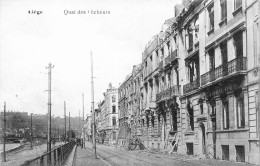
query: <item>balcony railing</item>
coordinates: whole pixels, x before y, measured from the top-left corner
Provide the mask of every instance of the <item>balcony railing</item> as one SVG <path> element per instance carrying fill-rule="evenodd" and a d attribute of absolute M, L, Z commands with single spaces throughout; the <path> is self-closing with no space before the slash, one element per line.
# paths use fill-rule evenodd
<path fill-rule="evenodd" d="M 201 84 L 202 86 L 208 83 L 208 82 L 212 82 L 216 80 L 217 79 L 221 78 L 225 76 L 230 75 L 239 71 L 246 71 L 247 69 L 247 58 L 245 57 L 241 57 L 243 58 L 237 58 L 231 61 L 226 64 L 224 64 L 206 73 L 201 76 Z"/>
<path fill-rule="evenodd" d="M 192 91 L 193 90 L 197 89 L 199 87 L 200 83 L 200 79 L 199 78 L 194 81 L 183 86 L 183 93 L 185 94 Z"/>
<path fill-rule="evenodd" d="M 159 93 L 156 95 L 156 101 L 160 101 L 163 100 L 168 99 L 172 96 L 179 96 L 180 94 L 180 86 L 174 85 L 176 86 L 173 86 L 164 90 L 163 90 Z"/>

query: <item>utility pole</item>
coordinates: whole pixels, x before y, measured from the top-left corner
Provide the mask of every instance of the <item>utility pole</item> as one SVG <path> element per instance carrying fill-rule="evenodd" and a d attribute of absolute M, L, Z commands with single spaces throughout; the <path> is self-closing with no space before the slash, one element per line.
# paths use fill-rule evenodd
<path fill-rule="evenodd" d="M 32 150 L 32 142 L 33 138 L 32 131 L 32 112 L 31 114 L 31 143 L 30 147 Z"/>
<path fill-rule="evenodd" d="M 45 67 L 48 69 L 48 133 L 47 148 L 47 152 L 50 152 L 51 150 L 51 73 L 53 67 L 54 67 L 50 62 L 48 66 L 49 67 Z M 49 164 L 51 160 L 51 152 L 47 157 L 47 160 Z"/>
<path fill-rule="evenodd" d="M 85 149 L 85 133 L 84 120 L 84 94 L 82 94 L 83 108 L 83 146 Z"/>
<path fill-rule="evenodd" d="M 65 128 L 65 133 L 64 134 L 65 140 L 64 141 L 66 145 L 66 137 L 67 139 L 66 132 L 66 102 L 64 100 L 64 114 Z"/>
<path fill-rule="evenodd" d="M 69 133 L 68 138 L 69 136 L 68 142 L 70 142 L 71 133 L 70 128 L 71 127 L 70 122 L 70 111 L 69 114 L 69 131 L 68 135 Z"/>
<path fill-rule="evenodd" d="M 6 134 L 6 102 L 4 102 L 4 126 L 3 141 L 3 149 L 2 162 L 6 162 L 5 145 L 5 141 L 6 137 L 5 132 Z"/>
<path fill-rule="evenodd" d="M 96 150 L 96 144 L 95 131 L 96 133 L 95 128 L 95 116 L 94 101 L 94 89 L 93 74 L 93 63 L 92 54 L 92 50 L 90 54 L 91 54 L 91 88 L 92 102 L 92 106 L 93 122 L 93 146 L 94 154 L 94 158 L 97 159 Z"/>

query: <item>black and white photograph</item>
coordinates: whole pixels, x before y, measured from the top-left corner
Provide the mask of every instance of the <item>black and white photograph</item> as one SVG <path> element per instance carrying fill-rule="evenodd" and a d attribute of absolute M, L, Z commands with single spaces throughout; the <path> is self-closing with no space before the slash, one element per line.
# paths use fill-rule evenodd
<path fill-rule="evenodd" d="M 0 166 L 7 166 L 252 166 L 260 165 L 260 0 L 0 0 Z"/>

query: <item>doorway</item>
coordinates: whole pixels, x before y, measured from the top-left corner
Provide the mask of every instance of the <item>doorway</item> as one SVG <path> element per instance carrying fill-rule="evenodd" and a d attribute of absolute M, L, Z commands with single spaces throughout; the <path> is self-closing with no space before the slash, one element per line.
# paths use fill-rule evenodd
<path fill-rule="evenodd" d="M 205 139 L 206 141 L 205 134 L 206 136 L 205 131 L 205 127 L 203 123 L 202 122 L 199 126 L 199 138 L 200 140 L 199 141 L 201 146 L 202 154 L 204 154 L 205 156 L 206 152 L 206 143 Z"/>

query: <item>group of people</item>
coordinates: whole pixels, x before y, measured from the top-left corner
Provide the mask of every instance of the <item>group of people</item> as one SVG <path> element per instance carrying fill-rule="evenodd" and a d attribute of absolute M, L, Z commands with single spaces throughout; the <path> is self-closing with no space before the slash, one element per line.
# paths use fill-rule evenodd
<path fill-rule="evenodd" d="M 77 141 L 77 146 L 81 146 L 79 147 L 83 148 L 83 138 L 77 138 L 76 141 L 77 139 L 76 143 Z"/>

